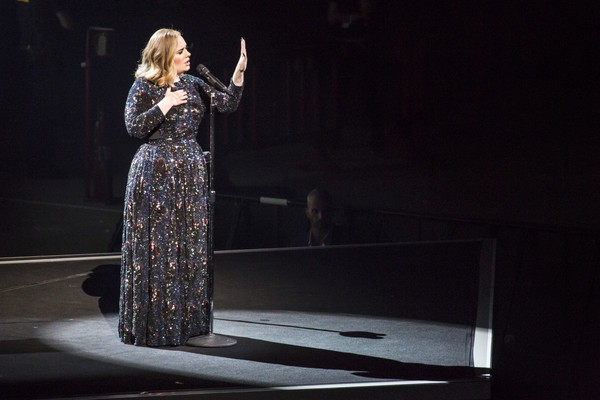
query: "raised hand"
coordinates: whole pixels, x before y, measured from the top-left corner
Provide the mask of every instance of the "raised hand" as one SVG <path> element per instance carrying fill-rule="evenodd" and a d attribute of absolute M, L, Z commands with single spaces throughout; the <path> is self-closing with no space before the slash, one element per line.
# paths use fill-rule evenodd
<path fill-rule="evenodd" d="M 240 56 L 236 69 L 243 73 L 245 70 L 247 66 L 247 57 L 245 39 L 241 38 L 241 47 Z"/>
<path fill-rule="evenodd" d="M 237 64 L 233 77 L 234 84 L 237 86 L 242 86 L 244 81 L 244 76 L 243 74 L 247 67 L 247 59 L 248 59 L 246 51 L 246 46 L 245 39 L 241 38 L 240 45 L 241 45 L 240 50 L 240 57 Z"/>

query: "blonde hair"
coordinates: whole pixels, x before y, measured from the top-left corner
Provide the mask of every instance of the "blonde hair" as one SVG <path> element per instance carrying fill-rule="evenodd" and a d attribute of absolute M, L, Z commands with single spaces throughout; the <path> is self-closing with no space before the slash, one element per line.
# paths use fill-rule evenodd
<path fill-rule="evenodd" d="M 174 62 L 174 58 L 177 48 L 177 40 L 182 34 L 176 30 L 163 28 L 158 30 L 152 35 L 142 53 L 142 59 L 135 73 L 136 78 L 145 78 L 154 83 L 160 87 L 173 84 L 177 73 Z"/>

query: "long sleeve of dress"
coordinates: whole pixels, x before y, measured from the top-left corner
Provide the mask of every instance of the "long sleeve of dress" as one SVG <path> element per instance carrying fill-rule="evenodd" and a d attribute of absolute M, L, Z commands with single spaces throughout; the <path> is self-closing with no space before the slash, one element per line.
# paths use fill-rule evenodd
<path fill-rule="evenodd" d="M 138 77 L 131 88 L 127 98 L 125 110 L 125 122 L 128 133 L 134 137 L 142 139 L 151 135 L 160 125 L 166 119 L 157 104 L 160 99 L 156 96 L 151 94 L 153 91 L 149 86 L 148 82 Z"/>
<path fill-rule="evenodd" d="M 228 113 L 236 111 L 239 105 L 242 96 L 243 90 L 243 86 L 235 86 L 232 79 L 230 82 L 228 89 L 232 94 L 231 95 L 214 89 L 204 81 L 199 80 L 201 87 L 209 97 L 213 92 L 215 97 L 214 102 L 217 110 L 221 113 Z"/>

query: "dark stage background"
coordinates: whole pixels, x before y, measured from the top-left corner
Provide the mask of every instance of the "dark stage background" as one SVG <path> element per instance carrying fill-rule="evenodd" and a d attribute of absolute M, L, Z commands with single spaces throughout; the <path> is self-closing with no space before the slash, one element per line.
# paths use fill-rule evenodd
<path fill-rule="evenodd" d="M 600 6 L 595 2 L 365 1 L 371 10 L 346 28 L 328 11 L 331 1 L 117 1 L 64 2 L 73 20 L 72 30 L 55 32 L 48 52 L 33 56 L 19 48 L 19 42 L 32 25 L 18 25 L 17 2 L 2 1 L 0 17 L 2 96 L 0 198 L 2 225 L 0 256 L 14 256 L 110 252 L 119 250 L 119 219 L 128 165 L 140 142 L 127 136 L 123 122 L 123 106 L 144 43 L 158 27 L 180 28 L 189 44 L 193 41 L 192 66 L 202 63 L 227 82 L 238 58 L 240 36 L 247 40 L 249 60 L 243 103 L 235 114 L 216 116 L 217 249 L 284 247 L 305 227 L 302 204 L 309 189 L 323 185 L 331 191 L 338 210 L 337 221 L 349 234 L 349 243 L 475 238 L 497 238 L 493 391 L 495 398 L 594 398 L 592 383 L 600 377 L 596 339 L 599 329 L 597 285 L 600 159 L 598 72 Z M 86 33 L 90 27 L 107 28 L 107 55 L 86 59 Z M 260 195 L 290 199 L 289 207 L 260 204 Z M 338 2 L 339 7 L 358 12 L 360 1 Z M 203 124 L 198 140 L 207 148 L 207 124 Z"/>

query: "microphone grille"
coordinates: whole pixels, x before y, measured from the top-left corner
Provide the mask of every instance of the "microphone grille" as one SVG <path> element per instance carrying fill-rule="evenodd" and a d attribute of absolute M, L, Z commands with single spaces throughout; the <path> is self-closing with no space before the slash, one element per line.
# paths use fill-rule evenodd
<path fill-rule="evenodd" d="M 201 75 L 204 75 L 208 73 L 209 71 L 203 64 L 199 64 L 196 68 L 197 72 Z"/>

